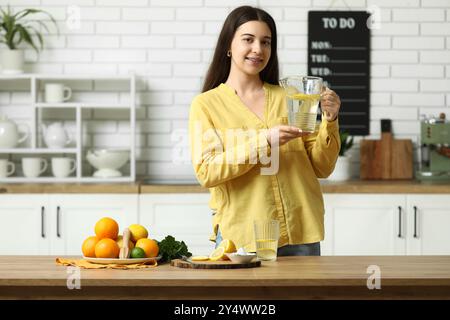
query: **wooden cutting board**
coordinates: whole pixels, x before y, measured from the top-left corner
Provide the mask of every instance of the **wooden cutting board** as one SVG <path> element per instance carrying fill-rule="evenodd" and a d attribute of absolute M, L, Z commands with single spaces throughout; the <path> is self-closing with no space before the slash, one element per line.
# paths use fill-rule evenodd
<path fill-rule="evenodd" d="M 361 140 L 360 145 L 360 179 L 413 179 L 413 147 L 411 139 L 393 139 L 391 132 L 383 132 L 382 135 L 381 140 Z"/>
<path fill-rule="evenodd" d="M 247 268 L 260 267 L 262 262 L 258 260 L 247 263 L 237 263 L 229 261 L 199 261 L 191 263 L 180 259 L 176 259 L 171 261 L 171 266 L 183 268 L 202 269 L 226 269 Z"/>

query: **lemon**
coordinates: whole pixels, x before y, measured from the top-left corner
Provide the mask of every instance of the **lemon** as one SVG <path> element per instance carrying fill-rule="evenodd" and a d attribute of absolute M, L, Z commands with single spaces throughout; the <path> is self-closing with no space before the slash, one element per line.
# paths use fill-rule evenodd
<path fill-rule="evenodd" d="M 143 226 L 138 224 L 133 224 L 128 227 L 131 234 L 131 239 L 133 242 L 137 242 L 139 239 L 146 238 L 148 237 L 148 233 L 147 229 Z"/>
<path fill-rule="evenodd" d="M 209 260 L 209 257 L 207 256 L 195 256 L 190 259 L 193 261 L 205 261 Z"/>
<path fill-rule="evenodd" d="M 236 247 L 233 241 L 228 239 L 224 239 L 219 245 L 218 248 L 223 247 L 224 249 L 224 253 L 231 253 L 236 252 Z"/>
<path fill-rule="evenodd" d="M 120 248 L 124 247 L 123 246 L 123 236 L 121 235 L 119 236 L 118 237 L 116 241 Z M 130 239 L 129 241 L 128 248 L 130 249 L 134 248 L 134 244 Z"/>
<path fill-rule="evenodd" d="M 222 247 L 218 247 L 210 254 L 209 258 L 211 261 L 215 261 L 223 259 L 225 256 L 225 249 Z"/>

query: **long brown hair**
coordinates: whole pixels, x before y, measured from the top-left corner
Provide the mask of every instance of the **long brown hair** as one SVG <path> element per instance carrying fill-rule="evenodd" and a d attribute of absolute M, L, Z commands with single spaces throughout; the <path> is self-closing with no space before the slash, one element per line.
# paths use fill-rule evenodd
<path fill-rule="evenodd" d="M 249 6 L 242 6 L 235 9 L 229 14 L 224 23 L 220 34 L 217 43 L 213 58 L 206 75 L 202 91 L 205 92 L 216 87 L 227 80 L 230 71 L 231 63 L 231 59 L 227 56 L 227 52 L 230 48 L 233 37 L 238 27 L 247 22 L 252 21 L 261 21 L 267 24 L 271 32 L 271 56 L 265 68 L 260 73 L 261 80 L 269 83 L 278 85 L 279 76 L 279 72 L 277 52 L 277 35 L 275 22 L 271 16 L 265 11 L 261 9 Z"/>

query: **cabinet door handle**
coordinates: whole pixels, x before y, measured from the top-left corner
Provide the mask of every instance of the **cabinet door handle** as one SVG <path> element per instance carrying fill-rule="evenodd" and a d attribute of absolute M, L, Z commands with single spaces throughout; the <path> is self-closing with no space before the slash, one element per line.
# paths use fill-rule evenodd
<path fill-rule="evenodd" d="M 45 208 L 43 205 L 41 208 L 41 237 L 44 238 L 45 238 L 45 231 L 44 226 L 45 216 L 44 218 L 45 214 Z"/>
<path fill-rule="evenodd" d="M 416 238 L 418 238 L 417 231 L 417 207 L 415 206 L 413 207 L 414 211 L 414 233 L 413 237 Z"/>
<path fill-rule="evenodd" d="M 60 206 L 57 206 L 57 237 L 60 238 L 61 238 L 60 229 Z"/>
<path fill-rule="evenodd" d="M 401 206 L 398 206 L 398 212 L 399 222 L 398 237 L 400 238 L 402 237 L 401 232 L 402 216 L 402 210 Z"/>

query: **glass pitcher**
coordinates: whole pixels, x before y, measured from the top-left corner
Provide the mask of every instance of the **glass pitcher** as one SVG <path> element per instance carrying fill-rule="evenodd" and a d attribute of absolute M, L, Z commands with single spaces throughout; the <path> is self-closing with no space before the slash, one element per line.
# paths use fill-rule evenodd
<path fill-rule="evenodd" d="M 314 132 L 317 119 L 317 112 L 323 85 L 323 81 L 321 77 L 303 76 L 291 76 L 282 79 L 279 81 L 280 85 L 285 89 L 288 109 L 288 121 L 289 125 L 298 127 L 303 131 L 310 132 Z"/>

